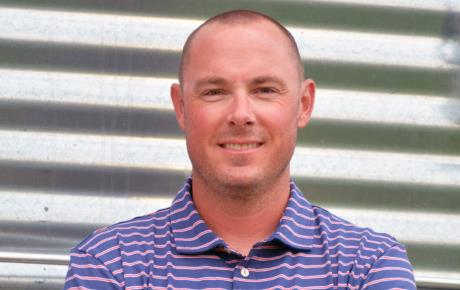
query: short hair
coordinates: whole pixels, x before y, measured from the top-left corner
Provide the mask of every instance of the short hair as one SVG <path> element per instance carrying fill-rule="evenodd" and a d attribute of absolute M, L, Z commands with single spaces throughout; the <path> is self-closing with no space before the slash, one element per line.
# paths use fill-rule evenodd
<path fill-rule="evenodd" d="M 232 10 L 213 16 L 204 22 L 189 35 L 183 47 L 179 70 L 179 81 L 182 86 L 184 68 L 186 60 L 187 60 L 191 45 L 198 32 L 210 24 L 216 23 L 225 24 L 244 24 L 251 23 L 256 21 L 265 20 L 273 24 L 287 37 L 288 43 L 291 48 L 298 63 L 300 77 L 304 78 L 304 70 L 301 58 L 297 44 L 291 33 L 280 23 L 274 19 L 266 15 L 259 12 L 248 10 Z"/>

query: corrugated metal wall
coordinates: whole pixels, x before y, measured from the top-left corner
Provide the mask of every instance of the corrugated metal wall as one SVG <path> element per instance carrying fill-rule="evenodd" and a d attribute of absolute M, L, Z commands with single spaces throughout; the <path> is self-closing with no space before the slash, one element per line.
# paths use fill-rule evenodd
<path fill-rule="evenodd" d="M 310 200 L 350 220 L 394 235 L 408 246 L 409 255 L 415 267 L 418 286 L 428 289 L 460 288 L 460 1 L 417 0 L 372 1 L 368 0 L 319 1 L 248 1 L 58 0 L 36 1 L 0 0 L 0 289 L 58 289 L 62 287 L 69 250 L 94 228 L 166 207 L 190 170 L 183 138 L 176 124 L 169 99 L 169 85 L 176 77 L 180 51 L 185 38 L 202 20 L 218 12 L 233 8 L 249 8 L 268 13 L 289 26 L 299 43 L 307 74 L 317 81 L 319 88 L 313 123 L 302 132 L 292 165 L 295 178 Z"/>

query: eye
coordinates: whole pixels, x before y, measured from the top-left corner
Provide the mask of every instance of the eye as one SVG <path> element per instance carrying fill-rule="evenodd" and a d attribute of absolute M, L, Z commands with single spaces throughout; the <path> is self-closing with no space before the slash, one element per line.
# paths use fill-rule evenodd
<path fill-rule="evenodd" d="M 202 94 L 202 95 L 207 96 L 216 96 L 225 94 L 225 91 L 221 89 L 208 89 L 210 90 L 205 90 Z"/>
<path fill-rule="evenodd" d="M 278 93 L 278 90 L 272 87 L 260 87 L 255 90 L 255 93 L 260 94 L 274 94 Z"/>

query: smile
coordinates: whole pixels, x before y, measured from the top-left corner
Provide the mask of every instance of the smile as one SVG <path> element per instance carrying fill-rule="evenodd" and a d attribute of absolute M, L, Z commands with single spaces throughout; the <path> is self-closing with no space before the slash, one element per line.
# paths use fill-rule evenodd
<path fill-rule="evenodd" d="M 253 149 L 257 148 L 261 146 L 261 143 L 253 143 L 241 144 L 231 143 L 227 143 L 225 144 L 221 144 L 220 146 L 226 149 L 237 150 L 244 150 Z"/>

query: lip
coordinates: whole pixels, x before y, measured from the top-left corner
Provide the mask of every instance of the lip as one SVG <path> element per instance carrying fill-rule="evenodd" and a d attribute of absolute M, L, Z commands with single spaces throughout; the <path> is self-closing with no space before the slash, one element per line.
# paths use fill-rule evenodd
<path fill-rule="evenodd" d="M 226 150 L 234 152 L 246 152 L 256 150 L 260 148 L 264 143 L 258 140 L 226 140 L 226 141 L 218 143 L 218 146 L 223 149 Z"/>

